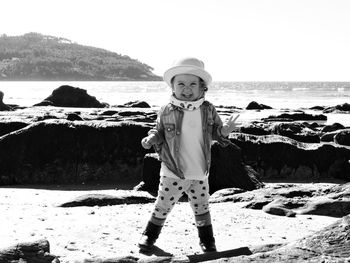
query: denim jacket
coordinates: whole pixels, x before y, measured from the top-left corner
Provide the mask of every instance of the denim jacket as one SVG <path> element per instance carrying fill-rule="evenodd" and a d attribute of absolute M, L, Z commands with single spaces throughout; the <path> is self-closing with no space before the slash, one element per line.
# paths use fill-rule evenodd
<path fill-rule="evenodd" d="M 151 129 L 147 134 L 154 134 L 156 139 L 155 145 L 154 146 L 156 151 L 159 155 L 161 161 L 176 175 L 180 178 L 184 180 L 184 175 L 181 169 L 179 154 L 181 128 L 184 114 L 183 109 L 170 103 L 161 108 L 158 114 L 155 128 Z M 217 140 L 222 146 L 226 146 L 231 142 L 221 134 L 221 128 L 223 124 L 214 106 L 209 101 L 204 101 L 200 107 L 202 122 L 204 148 L 204 152 L 206 163 L 206 172 L 208 175 L 211 162 L 211 146 L 212 140 Z"/>

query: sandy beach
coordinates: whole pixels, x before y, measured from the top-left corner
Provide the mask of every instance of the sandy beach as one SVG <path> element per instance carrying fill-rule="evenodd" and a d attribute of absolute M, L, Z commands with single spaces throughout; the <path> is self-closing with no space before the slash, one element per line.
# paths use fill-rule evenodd
<path fill-rule="evenodd" d="M 77 190 L 58 189 L 50 190 L 35 188 L 17 188 L 8 187 L 0 189 L 0 233 L 0 249 L 19 243 L 46 238 L 50 243 L 50 253 L 57 256 L 61 262 L 72 262 L 95 258 L 110 258 L 130 255 L 139 258 L 148 258 L 156 256 L 165 256 L 184 257 L 201 253 L 198 243 L 197 232 L 190 207 L 187 202 L 179 202 L 171 213 L 157 242 L 155 252 L 146 255 L 139 252 L 137 244 L 154 204 L 113 205 L 115 206 L 61 208 L 56 205 L 70 200 L 75 197 L 90 193 L 116 195 L 116 189 L 92 190 L 81 189 Z M 334 222 L 339 219 L 333 217 L 309 215 L 298 215 L 294 218 L 270 215 L 260 210 L 241 208 L 246 203 L 232 203 L 211 203 L 211 210 L 218 251 L 224 251 L 244 247 L 252 247 L 266 244 L 283 243 L 289 242 L 311 234 Z"/>

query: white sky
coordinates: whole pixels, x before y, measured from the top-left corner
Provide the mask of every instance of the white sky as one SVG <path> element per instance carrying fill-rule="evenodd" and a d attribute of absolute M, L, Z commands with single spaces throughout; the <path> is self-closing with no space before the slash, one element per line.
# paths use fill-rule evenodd
<path fill-rule="evenodd" d="M 207 70 L 212 74 L 214 81 L 226 80 L 237 81 L 350 81 L 349 67 L 350 63 L 350 0 L 29 0 L 8 0 L 0 2 L 0 34 L 17 35 L 32 32 L 67 38 L 79 44 L 102 48 L 137 59 L 153 67 L 156 74 L 161 75 L 164 71 L 175 59 L 185 56 L 196 56 L 205 62 Z"/>

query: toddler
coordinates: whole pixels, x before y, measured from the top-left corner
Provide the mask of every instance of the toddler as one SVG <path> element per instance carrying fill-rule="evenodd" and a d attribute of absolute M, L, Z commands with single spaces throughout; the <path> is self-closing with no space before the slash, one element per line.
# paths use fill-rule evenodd
<path fill-rule="evenodd" d="M 193 211 L 200 241 L 200 245 L 203 252 L 216 251 L 216 247 L 209 208 L 209 191 L 208 176 L 211 158 L 211 140 L 216 140 L 223 146 L 227 145 L 230 141 L 226 138 L 233 129 L 238 116 L 232 116 L 223 124 L 214 106 L 209 102 L 205 100 L 205 94 L 211 81 L 211 76 L 204 68 L 204 63 L 196 58 L 185 58 L 178 61 L 164 73 L 164 81 L 171 87 L 172 93 L 169 103 L 160 108 L 155 128 L 149 131 L 148 136 L 142 139 L 141 143 L 144 148 L 149 149 L 153 145 L 159 154 L 161 163 L 159 188 L 154 210 L 138 245 L 142 251 L 150 251 L 158 237 L 168 215 L 181 196 L 186 193 Z"/>

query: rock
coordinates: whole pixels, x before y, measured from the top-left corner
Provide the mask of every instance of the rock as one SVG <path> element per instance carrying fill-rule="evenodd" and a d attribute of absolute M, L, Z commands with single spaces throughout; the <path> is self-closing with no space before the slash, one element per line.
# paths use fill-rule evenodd
<path fill-rule="evenodd" d="M 83 121 L 83 118 L 76 113 L 68 113 L 67 116 L 67 120 L 72 121 Z"/>
<path fill-rule="evenodd" d="M 0 93 L 0 111 L 7 111 L 12 110 L 12 106 L 11 108 L 10 106 L 5 104 L 3 101 L 4 94 L 1 90 Z"/>
<path fill-rule="evenodd" d="M 241 148 L 243 158 L 244 162 L 250 165 L 256 169 L 260 177 L 263 181 L 269 179 L 286 179 L 291 180 L 318 181 L 325 179 L 335 178 L 347 181 L 350 181 L 350 163 L 347 161 L 350 160 L 350 148 L 345 146 L 340 146 L 333 144 L 328 144 L 300 143 L 289 138 L 276 135 L 271 135 L 259 136 L 237 133 L 230 133 L 230 140 Z"/>
<path fill-rule="evenodd" d="M 334 200 L 330 198 L 325 197 L 321 197 L 310 201 L 302 208 L 298 211 L 298 214 L 304 214 L 321 215 L 325 216 L 342 217 L 346 215 L 350 214 L 350 198 L 347 198 L 339 200 Z"/>
<path fill-rule="evenodd" d="M 350 146 L 350 129 L 346 129 L 339 131 L 334 137 L 334 142 L 338 144 L 343 145 Z"/>
<path fill-rule="evenodd" d="M 106 105 L 100 102 L 94 97 L 89 95 L 86 90 L 74 87 L 68 85 L 64 85 L 54 90 L 50 96 L 40 103 L 33 105 L 36 106 L 47 106 L 66 107 L 97 108 L 104 108 Z"/>
<path fill-rule="evenodd" d="M 290 138 L 301 142 L 314 143 L 318 143 L 320 142 L 320 138 L 317 133 L 316 133 L 312 130 L 306 127 L 301 123 L 293 122 L 295 123 L 281 123 L 275 124 L 272 128 L 272 133 L 275 134 L 285 136 Z"/>
<path fill-rule="evenodd" d="M 339 112 L 350 112 L 350 104 L 346 103 L 338 105 L 337 105 L 333 107 L 329 107 L 323 110 L 325 111 L 322 112 L 326 113 Z"/>
<path fill-rule="evenodd" d="M 286 205 L 283 199 L 278 199 L 262 207 L 262 210 L 267 213 L 275 215 L 291 217 L 295 217 L 296 213 L 290 209 L 286 208 Z"/>
<path fill-rule="evenodd" d="M 261 263 L 280 262 L 345 262 L 350 259 L 350 241 L 349 237 L 350 233 L 350 215 L 348 215 L 328 226 L 310 235 L 303 238 L 282 246 L 277 246 L 277 248 L 267 252 L 259 252 L 249 256 L 241 256 L 225 259 L 225 262 L 233 263 L 263 262 Z M 214 262 L 221 262 L 219 261 L 211 261 Z"/>
<path fill-rule="evenodd" d="M 23 128 L 29 125 L 28 123 L 15 121 L 13 122 L 0 122 L 0 136 L 2 136 L 9 133 Z"/>
<path fill-rule="evenodd" d="M 248 110 L 257 110 L 272 109 L 272 107 L 262 104 L 260 104 L 254 101 L 253 101 L 249 103 L 246 108 Z"/>
<path fill-rule="evenodd" d="M 216 141 L 212 146 L 212 156 L 209 180 L 210 192 L 211 193 L 224 188 L 233 187 L 240 188 L 246 190 L 251 190 L 263 187 L 263 184 L 260 180 L 257 172 L 249 166 L 243 164 L 241 157 L 240 149 L 236 146 L 232 144 L 226 147 L 221 147 Z M 144 184 L 140 188 L 140 189 L 152 192 L 157 192 L 159 181 L 160 161 L 157 154 L 150 154 L 145 156 L 144 161 L 143 180 Z"/>
<path fill-rule="evenodd" d="M 257 135 L 266 135 L 271 134 L 271 132 L 269 124 L 263 123 L 251 122 L 253 123 L 246 124 L 243 126 L 239 128 L 239 132 L 248 134 Z"/>
<path fill-rule="evenodd" d="M 245 165 L 243 162 L 242 156 L 240 148 L 233 144 L 229 144 L 229 145 L 225 147 L 221 147 L 218 142 L 213 142 L 211 150 L 212 156 L 209 180 L 210 190 L 210 194 L 218 190 L 231 187 L 240 188 L 246 190 L 252 190 L 263 187 L 264 185 L 260 180 L 259 175 L 253 168 L 248 165 Z"/>
<path fill-rule="evenodd" d="M 314 106 L 309 109 L 314 110 L 319 110 L 323 111 L 325 108 L 325 106 Z"/>
<path fill-rule="evenodd" d="M 0 262 L 29 262 L 52 263 L 59 263 L 58 258 L 50 253 L 50 246 L 48 241 L 44 239 L 32 242 L 20 243 L 15 245 L 8 248 L 2 249 L 0 251 Z"/>
<path fill-rule="evenodd" d="M 58 205 L 58 207 L 68 207 L 89 206 L 105 206 L 125 204 L 143 204 L 153 202 L 155 201 L 155 198 L 151 196 L 147 193 L 138 192 L 134 191 L 119 191 L 116 195 L 94 194 L 88 194 L 81 196 L 79 196 L 71 200 Z"/>
<path fill-rule="evenodd" d="M 339 123 L 333 123 L 332 125 L 328 125 L 324 126 L 321 130 L 321 132 L 325 133 L 330 132 L 336 131 L 342 129 L 346 128 L 341 124 Z"/>
<path fill-rule="evenodd" d="M 299 112 L 301 113 L 292 113 L 294 114 L 285 113 L 275 116 L 269 116 L 267 119 L 270 120 L 276 118 L 281 119 L 285 118 L 294 120 L 295 121 L 304 121 L 308 120 L 309 121 L 314 120 L 323 121 L 327 120 L 327 116 L 326 116 L 322 114 L 317 115 L 307 114 L 303 112 Z M 266 121 L 266 119 L 261 119 L 264 120 Z"/>
<path fill-rule="evenodd" d="M 339 131 L 335 131 L 331 132 L 327 132 L 321 135 L 320 140 L 322 142 L 334 142 L 334 138 L 335 136 L 338 132 Z"/>
<path fill-rule="evenodd" d="M 130 102 L 124 104 L 125 107 L 129 107 L 144 108 L 151 108 L 151 107 L 148 103 L 143 101 L 137 101 L 139 100 Z"/>
<path fill-rule="evenodd" d="M 140 143 L 141 139 L 146 136 L 150 127 L 145 124 L 138 124 L 130 122 L 120 122 L 116 123 L 93 121 L 83 122 L 74 122 L 63 120 L 47 120 L 34 123 L 22 129 L 0 137 L 0 185 L 11 184 L 34 184 L 67 183 L 106 182 L 135 183 L 141 181 L 142 162 L 145 152 Z"/>

